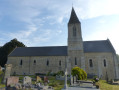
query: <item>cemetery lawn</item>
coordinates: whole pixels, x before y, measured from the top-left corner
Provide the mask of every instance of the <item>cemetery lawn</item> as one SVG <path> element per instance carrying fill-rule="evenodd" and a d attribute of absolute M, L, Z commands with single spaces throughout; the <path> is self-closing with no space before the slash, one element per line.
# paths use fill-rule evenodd
<path fill-rule="evenodd" d="M 53 87 L 54 89 L 55 90 L 61 90 L 64 86 L 64 80 L 56 80 L 55 77 L 51 76 L 48 77 L 49 83 L 48 85 Z M 68 81 L 68 85 L 69 87 L 69 83 Z"/>
<path fill-rule="evenodd" d="M 0 84 L 0 88 L 6 87 L 5 86 L 5 84 Z"/>
<path fill-rule="evenodd" d="M 99 80 L 99 82 L 100 90 L 119 90 L 119 85 L 113 85 L 109 84 L 104 80 Z"/>

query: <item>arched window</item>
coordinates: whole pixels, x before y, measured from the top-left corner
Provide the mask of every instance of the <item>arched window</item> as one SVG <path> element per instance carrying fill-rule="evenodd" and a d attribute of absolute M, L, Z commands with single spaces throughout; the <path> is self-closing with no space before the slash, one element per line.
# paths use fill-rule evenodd
<path fill-rule="evenodd" d="M 76 37 L 76 28 L 77 27 L 73 26 L 73 36 Z"/>
<path fill-rule="evenodd" d="M 104 67 L 106 67 L 106 60 L 104 58 Z"/>
<path fill-rule="evenodd" d="M 77 58 L 75 56 L 75 65 L 77 65 Z"/>
<path fill-rule="evenodd" d="M 91 58 L 89 61 L 90 68 L 91 67 L 93 67 L 93 63 Z"/>
<path fill-rule="evenodd" d="M 49 66 L 49 61 L 48 59 L 46 65 Z"/>
<path fill-rule="evenodd" d="M 34 65 L 36 65 L 36 60 L 34 60 Z"/>
<path fill-rule="evenodd" d="M 22 59 L 20 62 L 20 65 L 24 64 L 23 63 Z"/>
<path fill-rule="evenodd" d="M 59 66 L 61 66 L 61 59 L 59 62 Z"/>

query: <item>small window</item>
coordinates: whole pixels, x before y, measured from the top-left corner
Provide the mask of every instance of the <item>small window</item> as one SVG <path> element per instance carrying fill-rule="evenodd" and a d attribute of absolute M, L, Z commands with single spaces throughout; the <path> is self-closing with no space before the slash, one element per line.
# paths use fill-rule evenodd
<path fill-rule="evenodd" d="M 20 65 L 24 64 L 23 63 L 22 59 L 20 62 Z"/>
<path fill-rule="evenodd" d="M 104 67 L 106 67 L 106 60 L 104 58 Z"/>
<path fill-rule="evenodd" d="M 46 65 L 49 66 L 49 61 L 48 59 Z"/>
<path fill-rule="evenodd" d="M 36 60 L 34 60 L 34 65 L 36 65 Z"/>
<path fill-rule="evenodd" d="M 75 56 L 75 65 L 77 65 L 77 58 Z"/>
<path fill-rule="evenodd" d="M 73 36 L 76 37 L 76 27 L 74 25 L 73 30 Z"/>
<path fill-rule="evenodd" d="M 91 67 L 93 67 L 93 63 L 91 58 L 89 61 L 90 68 Z"/>
<path fill-rule="evenodd" d="M 61 66 L 61 59 L 59 62 L 59 66 Z"/>

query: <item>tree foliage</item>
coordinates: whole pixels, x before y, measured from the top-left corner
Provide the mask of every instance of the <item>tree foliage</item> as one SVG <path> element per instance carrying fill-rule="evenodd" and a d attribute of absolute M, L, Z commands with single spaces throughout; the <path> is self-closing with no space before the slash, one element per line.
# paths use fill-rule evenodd
<path fill-rule="evenodd" d="M 0 48 L 0 65 L 3 66 L 6 64 L 7 60 L 7 56 L 17 47 L 25 47 L 25 45 L 21 42 L 20 42 L 16 39 L 14 39 L 9 42 L 5 44 L 1 47 Z"/>
<path fill-rule="evenodd" d="M 119 55 L 117 53 L 118 61 L 119 59 Z"/>
<path fill-rule="evenodd" d="M 87 73 L 82 69 L 76 66 L 76 67 L 73 68 L 71 73 L 72 75 L 77 77 L 79 79 L 77 80 L 82 80 L 87 79 Z"/>

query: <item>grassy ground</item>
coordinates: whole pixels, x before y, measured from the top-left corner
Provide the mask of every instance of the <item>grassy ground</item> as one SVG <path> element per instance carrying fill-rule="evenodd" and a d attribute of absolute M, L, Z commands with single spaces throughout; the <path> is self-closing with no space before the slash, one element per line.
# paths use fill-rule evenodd
<path fill-rule="evenodd" d="M 6 87 L 5 86 L 5 84 L 0 84 L 0 88 Z"/>
<path fill-rule="evenodd" d="M 55 77 L 51 76 L 49 78 L 48 76 L 49 84 L 48 85 L 53 87 L 54 89 L 55 90 L 61 90 L 64 86 L 64 81 L 60 80 L 56 80 Z M 99 82 L 100 90 L 119 90 L 119 85 L 112 85 L 105 82 L 107 81 L 103 80 L 100 80 Z M 5 85 L 4 84 L 0 84 L 0 88 L 5 87 Z M 22 80 L 24 76 L 19 76 L 20 78 L 20 80 Z M 35 76 L 31 76 L 29 77 L 33 77 Z M 69 86 L 69 81 L 68 84 Z M 1 80 L 1 76 L 0 78 Z M 33 81 L 33 83 L 34 83 L 34 82 Z"/>
<path fill-rule="evenodd" d="M 113 85 L 109 84 L 104 80 L 100 80 L 99 82 L 100 90 L 119 90 L 119 85 Z M 54 90 L 61 90 L 64 86 L 64 81 L 56 80 L 55 77 L 51 77 L 49 78 L 50 82 L 49 85 L 52 86 L 53 86 Z M 69 81 L 68 84 L 69 86 Z"/>
<path fill-rule="evenodd" d="M 56 80 L 55 77 L 50 77 L 48 78 L 49 80 L 49 84 L 48 85 L 53 87 L 54 89 L 55 90 L 61 90 L 64 86 L 64 81 L 60 80 Z M 69 81 L 68 84 L 69 86 Z"/>
<path fill-rule="evenodd" d="M 99 82 L 100 90 L 119 90 L 119 85 L 112 85 L 105 82 L 107 81 L 103 80 L 100 80 Z"/>

